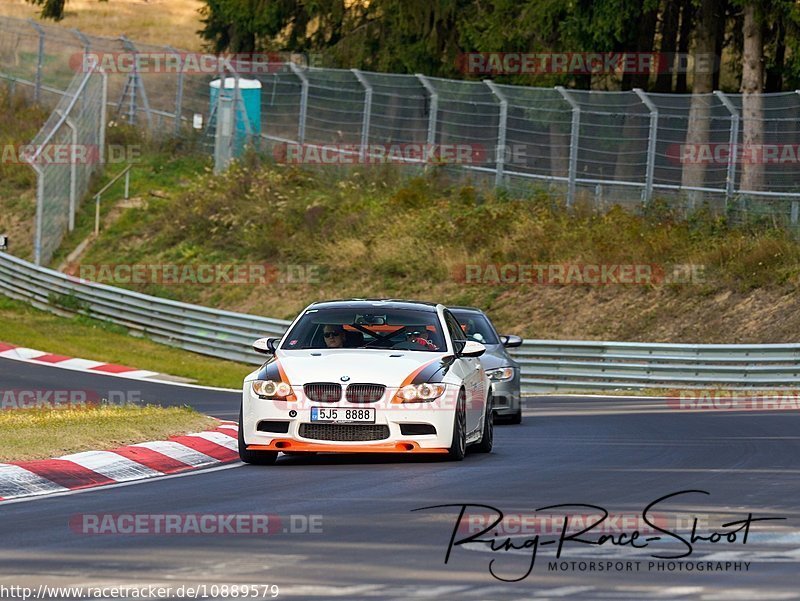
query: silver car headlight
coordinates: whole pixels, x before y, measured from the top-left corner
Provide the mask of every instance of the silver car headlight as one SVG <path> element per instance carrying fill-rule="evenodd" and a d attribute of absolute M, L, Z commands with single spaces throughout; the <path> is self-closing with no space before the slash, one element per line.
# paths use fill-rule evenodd
<path fill-rule="evenodd" d="M 507 381 L 513 379 L 515 372 L 515 367 L 502 367 L 500 368 L 491 369 L 486 371 L 487 376 L 493 381 Z"/>

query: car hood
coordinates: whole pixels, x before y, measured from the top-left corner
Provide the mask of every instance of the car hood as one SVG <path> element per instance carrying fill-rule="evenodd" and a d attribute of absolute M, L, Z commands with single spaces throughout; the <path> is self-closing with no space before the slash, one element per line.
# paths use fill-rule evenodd
<path fill-rule="evenodd" d="M 419 352 L 400 350 L 375 350 L 347 349 L 325 350 L 303 351 L 279 351 L 276 358 L 287 381 L 292 385 L 301 385 L 311 382 L 330 382 L 371 383 L 382 384 L 388 387 L 400 387 L 414 373 L 427 366 L 426 372 L 435 372 L 437 367 L 445 357 L 444 353 Z"/>

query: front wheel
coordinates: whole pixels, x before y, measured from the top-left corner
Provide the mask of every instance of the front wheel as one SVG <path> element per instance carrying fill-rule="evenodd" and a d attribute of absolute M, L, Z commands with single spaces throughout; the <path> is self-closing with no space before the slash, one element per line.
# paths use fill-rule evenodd
<path fill-rule="evenodd" d="M 275 463 L 278 453 L 277 451 L 252 451 L 247 449 L 243 434 L 243 413 L 240 406 L 238 437 L 238 450 L 241 461 L 245 463 L 256 465 L 271 465 Z"/>
<path fill-rule="evenodd" d="M 460 461 L 464 459 L 466 452 L 466 398 L 464 390 L 460 390 L 454 418 L 454 423 L 452 443 L 448 451 L 448 459 L 452 461 Z"/>

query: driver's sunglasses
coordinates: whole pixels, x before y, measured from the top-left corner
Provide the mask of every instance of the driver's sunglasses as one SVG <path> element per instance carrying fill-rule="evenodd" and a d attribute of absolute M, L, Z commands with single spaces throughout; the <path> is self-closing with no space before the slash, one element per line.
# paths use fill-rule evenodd
<path fill-rule="evenodd" d="M 340 332 L 325 332 L 324 334 L 324 338 L 329 338 L 341 336 L 344 333 Z"/>

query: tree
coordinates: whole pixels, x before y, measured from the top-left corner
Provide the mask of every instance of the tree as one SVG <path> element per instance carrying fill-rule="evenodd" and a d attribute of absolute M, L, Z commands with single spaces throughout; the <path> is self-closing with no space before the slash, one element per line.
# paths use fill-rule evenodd
<path fill-rule="evenodd" d="M 696 20 L 694 44 L 694 62 L 692 95 L 686 135 L 686 145 L 692 147 L 707 145 L 709 140 L 710 109 L 712 104 L 707 95 L 713 91 L 714 77 L 714 69 L 709 69 L 707 57 L 715 56 L 717 28 L 717 21 L 724 12 L 722 2 L 725 0 L 701 0 Z M 705 179 L 705 165 L 700 162 L 683 164 L 681 187 L 702 187 Z M 687 191 L 692 205 L 699 195 L 696 191 Z"/>
<path fill-rule="evenodd" d="M 764 143 L 763 120 L 763 102 L 762 95 L 764 79 L 763 44 L 763 17 L 756 2 L 750 0 L 744 4 L 742 83 L 743 145 L 751 151 L 760 148 Z M 758 160 L 744 160 L 740 188 L 746 191 L 759 191 L 763 189 L 764 181 L 764 164 Z M 758 156 L 751 152 L 750 156 Z"/>
<path fill-rule="evenodd" d="M 42 19 L 51 19 L 55 21 L 63 20 L 66 0 L 26 0 L 31 4 L 43 7 L 40 15 Z"/>

